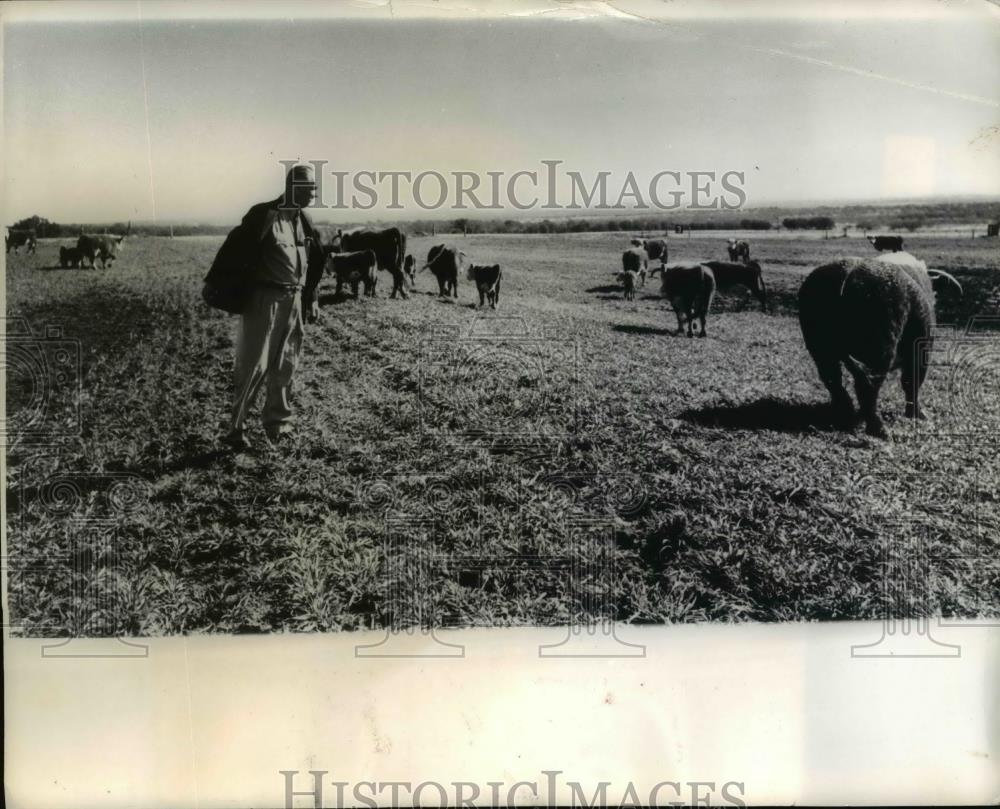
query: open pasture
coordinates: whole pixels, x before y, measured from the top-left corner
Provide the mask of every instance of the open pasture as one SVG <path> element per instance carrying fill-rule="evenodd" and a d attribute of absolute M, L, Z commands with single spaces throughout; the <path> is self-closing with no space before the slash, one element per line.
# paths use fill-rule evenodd
<path fill-rule="evenodd" d="M 745 291 L 717 295 L 704 340 L 673 336 L 676 321 L 653 279 L 627 303 L 614 277 L 631 233 L 409 237 L 419 268 L 433 243 L 455 244 L 478 264 L 501 264 L 504 276 L 498 312 L 474 310 L 475 289 L 461 276 L 457 300 L 438 300 L 434 279 L 424 271 L 407 301 L 388 300 L 389 277 L 380 271 L 378 299 L 334 299 L 332 282 L 323 289 L 321 322 L 309 327 L 296 389 L 297 433 L 289 446 L 270 449 L 254 419 L 250 453 L 224 453 L 216 443 L 228 411 L 235 320 L 203 305 L 200 283 L 222 238 L 131 238 L 112 269 L 57 270 L 58 242 L 39 242 L 37 255 L 7 255 L 7 317 L 24 319 L 39 342 L 53 325 L 79 350 L 79 381 L 50 381 L 41 417 L 48 446 L 16 441 L 9 447 L 7 489 L 9 547 L 12 623 L 28 635 L 337 630 L 406 624 L 467 625 L 565 624 L 606 618 L 635 622 L 863 619 L 895 615 L 983 616 L 1000 604 L 1000 330 L 985 320 L 974 334 L 943 333 L 923 394 L 928 421 L 907 423 L 897 375 L 882 390 L 890 441 L 831 430 L 826 395 L 803 344 L 795 312 L 797 286 L 810 269 L 838 256 L 874 253 L 862 239 L 751 238 L 752 257 L 761 262 L 774 308 L 766 315 Z M 971 315 L 997 315 L 1000 263 L 995 241 L 935 237 L 907 236 L 907 250 L 959 278 L 967 294 L 939 301 L 939 323 L 965 323 Z M 669 238 L 671 260 L 725 258 L 725 233 Z M 22 426 L 37 387 L 8 358 L 8 420 Z M 884 553 L 891 568 L 918 571 L 903 587 L 886 589 Z M 104 541 L 67 531 L 66 525 L 100 525 Z"/>

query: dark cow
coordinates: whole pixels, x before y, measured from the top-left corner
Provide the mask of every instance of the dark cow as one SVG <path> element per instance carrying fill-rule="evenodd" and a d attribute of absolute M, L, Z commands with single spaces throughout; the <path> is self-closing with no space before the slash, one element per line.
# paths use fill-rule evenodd
<path fill-rule="evenodd" d="M 485 266 L 469 265 L 467 276 L 468 280 L 475 283 L 479 294 L 479 308 L 483 308 L 487 299 L 492 309 L 497 309 L 499 304 L 499 296 L 502 277 L 502 273 L 499 265 Z"/>
<path fill-rule="evenodd" d="M 80 251 L 82 256 L 89 260 L 91 267 L 95 267 L 97 258 L 101 260 L 103 269 L 116 258 L 126 236 L 102 235 L 93 235 L 81 234 L 78 239 L 76 247 Z"/>
<path fill-rule="evenodd" d="M 365 250 L 351 253 L 332 253 L 327 256 L 326 270 L 334 275 L 336 280 L 336 295 L 341 293 L 343 284 L 349 284 L 354 298 L 358 299 L 358 287 L 361 282 L 364 287 L 364 294 L 368 297 L 374 297 L 377 279 L 376 275 L 377 263 L 377 258 L 373 250 Z"/>
<path fill-rule="evenodd" d="M 411 288 L 415 286 L 415 258 L 410 254 L 406 254 L 404 261 L 403 270 L 405 275 L 410 279 Z"/>
<path fill-rule="evenodd" d="M 63 268 L 73 267 L 74 268 L 82 268 L 83 253 L 76 247 L 70 247 L 60 246 L 60 266 Z"/>
<path fill-rule="evenodd" d="M 641 244 L 643 248 L 646 252 L 649 260 L 652 261 L 659 260 L 661 265 L 666 264 L 668 257 L 668 248 L 666 240 L 662 239 L 652 239 L 648 240 L 643 240 Z"/>
<path fill-rule="evenodd" d="M 390 297 L 395 298 L 397 293 L 404 299 L 408 297 L 404 288 L 404 274 L 403 269 L 406 244 L 406 236 L 398 228 L 392 227 L 381 231 L 364 230 L 347 233 L 338 230 L 330 247 L 331 252 L 338 253 L 371 250 L 375 253 L 378 269 L 389 272 L 393 280 L 393 287 Z"/>
<path fill-rule="evenodd" d="M 715 277 L 711 269 L 704 264 L 692 263 L 685 263 L 659 267 L 650 274 L 661 273 L 661 292 L 670 302 L 674 310 L 678 322 L 677 335 L 681 334 L 686 322 L 688 338 L 693 336 L 692 324 L 695 318 L 700 319 L 701 327 L 700 337 L 706 337 L 706 321 L 716 289 Z"/>
<path fill-rule="evenodd" d="M 460 265 L 465 258 L 465 254 L 453 248 L 448 248 L 443 245 L 436 245 L 429 251 L 427 261 L 420 271 L 429 268 L 436 278 L 439 286 L 439 296 L 446 297 L 450 295 L 457 298 L 457 280 Z"/>
<path fill-rule="evenodd" d="M 867 236 L 868 239 L 878 252 L 886 251 L 899 252 L 903 250 L 903 240 L 901 236 Z"/>
<path fill-rule="evenodd" d="M 645 282 L 648 259 L 645 250 L 638 247 L 633 247 L 623 252 L 622 257 L 622 266 L 623 272 L 634 272 L 640 280 L 640 286 L 644 286 Z"/>
<path fill-rule="evenodd" d="M 750 261 L 750 247 L 748 242 L 744 240 L 729 239 L 727 247 L 730 262 L 735 262 L 739 261 L 745 264 Z"/>
<path fill-rule="evenodd" d="M 757 300 L 761 303 L 763 311 L 767 311 L 767 298 L 765 285 L 760 264 L 754 259 L 744 264 L 740 263 L 715 261 L 707 261 L 702 263 L 712 270 L 718 290 L 733 286 L 742 285 L 748 288 Z"/>
<path fill-rule="evenodd" d="M 5 244 L 6 252 L 10 252 L 12 246 L 16 255 L 20 247 L 26 246 L 26 253 L 35 253 L 37 244 L 37 235 L 35 230 L 31 229 L 8 229 L 5 236 Z"/>

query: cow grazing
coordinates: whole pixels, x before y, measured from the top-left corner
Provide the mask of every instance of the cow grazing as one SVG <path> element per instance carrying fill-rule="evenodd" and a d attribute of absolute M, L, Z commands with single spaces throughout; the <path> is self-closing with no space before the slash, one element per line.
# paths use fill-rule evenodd
<path fill-rule="evenodd" d="M 880 252 L 885 251 L 899 252 L 903 250 L 903 240 L 901 236 L 867 236 L 866 238 L 870 241 L 874 248 Z"/>
<path fill-rule="evenodd" d="M 35 253 L 37 245 L 37 235 L 35 229 L 7 229 L 5 236 L 5 252 L 9 253 L 12 247 L 16 255 L 21 247 L 26 247 L 26 253 Z"/>
<path fill-rule="evenodd" d="M 829 392 L 839 422 L 846 428 L 853 423 L 854 407 L 843 385 L 841 365 L 846 367 L 854 379 L 858 402 L 869 435 L 884 438 L 887 433 L 876 408 L 881 385 L 890 372 L 899 368 L 906 402 L 905 413 L 910 418 L 920 418 L 918 394 L 927 372 L 927 361 L 935 329 L 935 283 L 952 284 L 961 294 L 961 286 L 951 275 L 939 270 L 929 270 L 924 263 L 908 253 L 898 252 L 876 258 L 847 258 L 817 268 L 804 280 L 799 293 L 799 318 L 805 344 L 816 365 L 821 380 Z"/>
<path fill-rule="evenodd" d="M 622 269 L 623 273 L 633 272 L 639 280 L 639 285 L 644 287 L 647 272 L 648 258 L 645 250 L 638 247 L 632 247 L 622 253 Z"/>
<path fill-rule="evenodd" d="M 748 242 L 744 240 L 728 239 L 727 249 L 730 262 L 737 262 L 748 263 L 750 260 L 750 247 Z"/>
<path fill-rule="evenodd" d="M 712 270 L 718 290 L 738 285 L 746 286 L 754 296 L 761 304 L 763 311 L 767 311 L 767 298 L 765 285 L 760 264 L 756 261 L 749 261 L 745 264 L 741 263 L 714 261 L 707 261 L 702 263 Z"/>
<path fill-rule="evenodd" d="M 466 258 L 464 253 L 453 248 L 449 248 L 444 245 L 436 245 L 429 251 L 427 261 L 420 271 L 430 269 L 436 278 L 439 286 L 439 296 L 444 297 L 452 296 L 457 298 L 457 280 L 460 265 Z"/>
<path fill-rule="evenodd" d="M 377 264 L 377 258 L 373 250 L 365 250 L 351 253 L 330 253 L 327 258 L 326 270 L 334 275 L 336 282 L 336 294 L 340 295 L 344 284 L 350 285 L 354 299 L 358 298 L 359 283 L 363 284 L 366 297 L 374 297 L 377 280 L 376 274 Z"/>
<path fill-rule="evenodd" d="M 695 317 L 701 320 L 700 337 L 706 337 L 706 319 L 715 293 L 716 285 L 714 275 L 711 269 L 703 264 L 687 263 L 657 268 L 650 274 L 661 273 L 661 289 L 663 296 L 669 299 L 678 321 L 677 334 L 681 334 L 685 321 L 687 325 L 687 337 L 693 337 L 692 323 Z"/>
<path fill-rule="evenodd" d="M 76 247 L 70 247 L 60 246 L 60 266 L 63 268 L 82 268 L 83 253 Z"/>
<path fill-rule="evenodd" d="M 338 230 L 330 246 L 330 251 L 335 253 L 371 250 L 375 253 L 378 269 L 389 272 L 393 280 L 393 288 L 389 298 L 395 298 L 398 294 L 404 299 L 408 297 L 404 288 L 404 260 L 406 244 L 406 236 L 396 226 L 381 231 L 364 230 L 347 233 Z"/>
<path fill-rule="evenodd" d="M 76 246 L 83 256 L 89 260 L 91 267 L 95 267 L 97 258 L 101 260 L 103 269 L 116 258 L 126 236 L 102 235 L 94 235 L 80 234 Z"/>
<path fill-rule="evenodd" d="M 499 304 L 499 296 L 502 277 L 502 273 L 499 265 L 483 266 L 470 264 L 467 273 L 468 280 L 475 283 L 479 294 L 479 305 L 481 309 L 488 300 L 492 309 L 497 309 Z"/>

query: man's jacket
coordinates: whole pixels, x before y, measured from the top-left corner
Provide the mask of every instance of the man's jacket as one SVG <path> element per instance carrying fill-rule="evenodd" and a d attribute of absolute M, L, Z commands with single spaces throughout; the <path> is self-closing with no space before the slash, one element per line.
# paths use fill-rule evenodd
<path fill-rule="evenodd" d="M 256 279 L 256 272 L 262 251 L 271 248 L 267 241 L 271 236 L 273 221 L 284 198 L 280 196 L 274 200 L 254 205 L 243 218 L 241 224 L 231 232 L 218 252 L 205 281 L 203 297 L 209 305 L 234 314 L 243 313 Z M 308 256 L 302 299 L 303 313 L 307 313 L 316 299 L 317 289 L 322 277 L 325 260 L 321 237 L 304 208 L 299 210 Z"/>

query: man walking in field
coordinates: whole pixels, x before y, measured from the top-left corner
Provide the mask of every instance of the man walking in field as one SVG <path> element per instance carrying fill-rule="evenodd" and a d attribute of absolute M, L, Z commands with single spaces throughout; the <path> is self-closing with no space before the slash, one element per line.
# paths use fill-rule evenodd
<path fill-rule="evenodd" d="M 235 392 L 229 431 L 221 440 L 235 449 L 242 450 L 250 446 L 245 429 L 246 414 L 261 386 L 266 387 L 262 417 L 267 438 L 276 443 L 291 434 L 293 418 L 291 403 L 292 378 L 299 361 L 304 333 L 304 312 L 312 323 L 318 318 L 317 288 L 322 275 L 324 259 L 320 238 L 305 210 L 316 198 L 315 174 L 311 166 L 295 165 L 287 173 L 284 193 L 280 198 L 253 206 L 243 219 L 238 234 L 238 251 L 244 257 L 249 288 L 238 326 L 234 379 Z"/>

